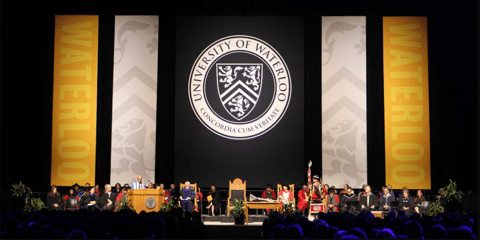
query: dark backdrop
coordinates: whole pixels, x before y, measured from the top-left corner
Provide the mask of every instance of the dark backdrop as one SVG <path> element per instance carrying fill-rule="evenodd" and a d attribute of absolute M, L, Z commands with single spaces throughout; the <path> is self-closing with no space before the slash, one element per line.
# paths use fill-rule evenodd
<path fill-rule="evenodd" d="M 300 17 L 225 17 L 221 16 L 209 17 L 177 17 L 176 25 L 175 124 L 175 151 L 174 164 L 175 182 L 193 181 L 204 187 L 214 183 L 218 187 L 228 187 L 228 181 L 238 177 L 247 181 L 247 187 L 264 188 L 267 184 L 286 183 L 300 184 L 304 177 L 304 73 L 304 19 Z M 291 99 L 284 115 L 271 130 L 255 138 L 244 140 L 233 140 L 218 136 L 204 127 L 193 111 L 188 96 L 189 75 L 195 61 L 206 47 L 219 39 L 234 35 L 248 35 L 263 40 L 273 47 L 284 60 L 290 74 L 291 82 Z M 263 77 L 259 99 L 254 109 L 247 118 L 259 116 L 272 100 L 273 92 L 273 80 L 270 75 L 277 73 L 270 71 L 268 65 L 263 63 Z M 211 105 L 218 102 L 216 79 L 208 79 L 205 84 L 205 91 Z M 227 62 L 243 61 L 262 61 L 256 58 L 237 55 L 226 56 Z M 216 76 L 215 62 L 212 62 L 209 76 Z M 220 115 L 225 111 L 221 105 L 215 111 Z"/>
<path fill-rule="evenodd" d="M 192 2 L 140 1 L 131 2 L 127 5 L 113 5 L 79 1 L 2 1 L 1 16 L 1 190 L 8 190 L 14 182 L 23 181 L 35 191 L 49 191 L 50 177 L 54 19 L 54 14 L 95 14 L 100 16 L 97 131 L 97 152 L 96 183 L 103 184 L 109 182 L 110 162 L 111 114 L 113 67 L 113 37 L 114 15 L 129 14 L 160 15 L 159 40 L 159 70 L 168 81 L 162 86 L 174 90 L 175 66 L 175 17 L 185 15 L 228 16 L 300 16 L 305 18 L 305 102 L 304 167 L 308 159 L 321 162 L 321 103 L 320 61 L 321 51 L 321 16 L 363 15 L 367 17 L 367 56 L 368 182 L 375 188 L 379 188 L 385 182 L 383 103 L 382 16 L 428 16 L 430 102 L 432 187 L 436 189 L 447 184 L 449 178 L 457 181 L 461 189 L 478 188 L 478 143 L 477 139 L 478 123 L 478 85 L 477 81 L 478 25 L 477 19 L 478 7 L 476 1 L 457 1 L 442 5 L 438 2 L 430 4 L 419 1 L 386 2 L 360 1 L 322 1 L 315 4 L 311 1 L 258 1 L 251 0 L 231 2 L 219 1 Z M 173 91 L 157 91 L 166 93 L 158 96 L 157 111 L 159 122 L 157 128 L 156 182 L 169 182 L 174 180 L 174 116 Z M 313 173 L 321 173 L 321 164 L 314 164 Z"/>

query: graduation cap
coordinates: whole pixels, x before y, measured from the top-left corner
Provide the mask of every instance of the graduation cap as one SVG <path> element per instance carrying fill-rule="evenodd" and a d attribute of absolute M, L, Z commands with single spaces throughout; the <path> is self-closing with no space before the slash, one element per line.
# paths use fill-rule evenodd
<path fill-rule="evenodd" d="M 319 180 L 320 180 L 320 179 L 319 175 L 313 175 L 313 178 Z"/>

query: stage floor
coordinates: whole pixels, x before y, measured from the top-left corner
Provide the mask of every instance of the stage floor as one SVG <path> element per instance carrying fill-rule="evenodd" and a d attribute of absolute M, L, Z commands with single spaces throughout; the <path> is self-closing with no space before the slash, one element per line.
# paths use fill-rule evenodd
<path fill-rule="evenodd" d="M 234 223 L 234 219 L 233 217 L 221 215 L 222 216 L 214 216 L 202 215 L 202 221 L 205 225 L 216 226 L 235 226 Z M 267 217 L 266 215 L 249 215 L 249 226 L 255 225 L 256 226 L 261 226 L 263 223 L 264 219 L 268 218 Z"/>

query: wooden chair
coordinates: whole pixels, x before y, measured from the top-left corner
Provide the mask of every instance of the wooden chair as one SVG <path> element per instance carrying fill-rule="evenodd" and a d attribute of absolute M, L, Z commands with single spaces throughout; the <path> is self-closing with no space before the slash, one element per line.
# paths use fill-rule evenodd
<path fill-rule="evenodd" d="M 241 199 L 244 203 L 246 200 L 246 181 L 243 181 L 239 178 L 237 178 L 232 181 L 229 181 L 229 196 L 227 202 L 227 216 L 230 216 L 230 210 L 234 208 L 232 205 L 233 201 L 234 203 L 237 199 Z"/>
<path fill-rule="evenodd" d="M 197 189 L 198 189 L 197 187 L 197 183 L 190 183 L 190 188 L 193 188 L 195 193 L 195 196 L 198 197 Z M 194 210 L 197 209 L 197 198 L 196 198 L 193 200 L 194 204 L 193 208 Z M 185 187 L 185 184 L 184 183 L 180 183 L 179 186 L 180 186 L 179 188 L 180 190 Z M 181 207 L 181 204 L 179 199 L 178 203 L 178 207 L 182 208 Z"/>
<path fill-rule="evenodd" d="M 290 184 L 289 186 L 290 190 L 293 194 L 294 198 L 293 199 L 293 206 L 297 206 L 295 204 L 295 199 L 294 184 Z M 283 191 L 282 184 L 277 184 L 277 200 L 278 200 L 280 196 L 280 192 L 282 189 Z"/>

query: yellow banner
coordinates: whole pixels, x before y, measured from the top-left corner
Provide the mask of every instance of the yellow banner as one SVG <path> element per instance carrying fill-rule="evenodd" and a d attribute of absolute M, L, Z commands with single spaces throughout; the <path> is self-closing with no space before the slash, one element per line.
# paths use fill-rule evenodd
<path fill-rule="evenodd" d="M 54 71 L 53 115 L 52 122 L 52 159 L 51 184 L 62 186 L 69 186 L 76 183 L 83 185 L 87 182 L 94 186 L 95 181 L 96 114 L 97 90 L 98 16 L 56 16 L 55 23 Z"/>
<path fill-rule="evenodd" d="M 384 98 L 385 120 L 385 144 L 386 166 L 386 184 L 391 184 L 394 189 L 399 189 L 405 186 L 411 189 L 431 189 L 430 158 L 429 94 L 428 87 L 428 53 L 427 30 L 427 17 L 383 17 L 384 64 Z"/>

